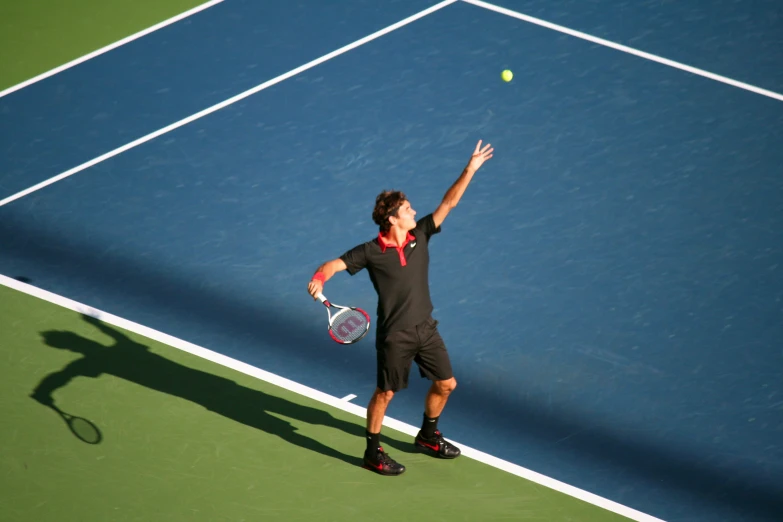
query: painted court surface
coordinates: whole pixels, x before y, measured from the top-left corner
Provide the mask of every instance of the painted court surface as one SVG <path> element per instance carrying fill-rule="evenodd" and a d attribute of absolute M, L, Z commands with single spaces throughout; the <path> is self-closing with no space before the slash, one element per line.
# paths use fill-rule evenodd
<path fill-rule="evenodd" d="M 92 324 L 79 314 L 2 287 L 0 291 L 0 311 L 4 317 L 2 397 L 6 422 L 0 439 L 3 449 L 3 489 L 0 502 L 6 520 L 301 520 L 406 519 L 461 520 L 619 520 L 625 518 L 467 458 L 443 462 L 415 452 L 411 436 L 385 429 L 385 449 L 409 467 L 397 481 L 363 470 L 359 456 L 363 445 L 363 419 L 153 341 L 103 324 Z M 52 397 L 64 412 L 88 419 L 102 432 L 99 445 L 86 444 L 73 435 L 58 413 L 29 397 L 33 392 L 43 398 Z"/>

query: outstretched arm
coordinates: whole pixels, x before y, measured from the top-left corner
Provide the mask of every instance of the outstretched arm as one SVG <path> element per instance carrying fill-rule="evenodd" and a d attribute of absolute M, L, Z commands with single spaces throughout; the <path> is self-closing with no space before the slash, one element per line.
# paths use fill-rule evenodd
<path fill-rule="evenodd" d="M 85 358 L 81 358 L 68 364 L 66 367 L 59 371 L 51 373 L 41 380 L 32 393 L 31 397 L 43 405 L 50 406 L 54 404 L 54 400 L 53 395 L 55 391 L 66 386 L 70 381 L 79 376 L 96 377 L 100 375 L 100 371 L 91 364 L 89 360 Z"/>
<path fill-rule="evenodd" d="M 482 166 L 484 162 L 492 157 L 494 149 L 488 144 L 482 147 L 482 140 L 479 140 L 471 157 L 467 165 L 459 177 L 446 193 L 441 203 L 433 214 L 435 226 L 439 227 L 453 208 L 456 207 L 475 173 Z"/>
<path fill-rule="evenodd" d="M 308 284 L 308 293 L 315 299 L 317 299 L 317 295 L 323 291 L 324 284 L 336 273 L 347 269 L 347 266 L 343 260 L 339 258 L 327 262 L 318 267 L 312 279 Z"/>
<path fill-rule="evenodd" d="M 109 326 L 109 325 L 94 317 L 86 314 L 82 314 L 82 320 L 94 326 L 100 331 L 114 340 L 118 344 L 130 343 L 137 344 L 129 339 L 125 334 L 118 330 Z"/>

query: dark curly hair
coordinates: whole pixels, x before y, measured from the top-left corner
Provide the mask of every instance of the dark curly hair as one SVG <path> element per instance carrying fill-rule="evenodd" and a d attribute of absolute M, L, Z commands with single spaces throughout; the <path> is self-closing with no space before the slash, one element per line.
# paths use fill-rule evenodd
<path fill-rule="evenodd" d="M 404 193 L 397 191 L 387 190 L 380 193 L 376 198 L 376 203 L 372 215 L 373 220 L 379 227 L 380 232 L 384 233 L 389 231 L 391 227 L 389 220 L 389 216 L 395 216 L 399 208 L 407 199 Z"/>

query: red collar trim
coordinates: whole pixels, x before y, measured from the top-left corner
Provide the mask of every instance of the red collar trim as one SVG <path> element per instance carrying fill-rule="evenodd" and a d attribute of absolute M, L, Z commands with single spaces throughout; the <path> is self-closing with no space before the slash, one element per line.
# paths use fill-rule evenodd
<path fill-rule="evenodd" d="M 384 254 L 387 248 L 392 247 L 396 249 L 398 253 L 400 262 L 403 267 L 407 265 L 404 253 L 404 247 L 411 241 L 415 240 L 415 237 L 409 232 L 408 232 L 405 240 L 401 246 L 397 246 L 397 245 L 389 241 L 379 232 L 378 241 L 381 248 L 381 252 Z"/>
<path fill-rule="evenodd" d="M 409 242 L 415 240 L 415 237 L 409 232 L 407 232 L 406 238 L 402 245 L 398 246 L 394 243 L 387 240 L 380 232 L 378 235 L 378 241 L 381 247 L 382 254 L 384 253 L 388 247 L 393 247 L 399 250 L 403 249 Z"/>

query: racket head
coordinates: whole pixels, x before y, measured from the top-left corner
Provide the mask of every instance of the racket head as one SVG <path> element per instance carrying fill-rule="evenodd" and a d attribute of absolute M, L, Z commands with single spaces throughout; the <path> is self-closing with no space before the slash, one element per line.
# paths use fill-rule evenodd
<path fill-rule="evenodd" d="M 343 307 L 331 318 L 329 328 L 329 334 L 335 342 L 342 344 L 352 344 L 357 342 L 366 336 L 370 328 L 370 317 L 365 311 L 359 308 L 353 308 Z"/>
<path fill-rule="evenodd" d="M 86 419 L 78 417 L 69 416 L 66 421 L 70 429 L 75 436 L 84 442 L 90 444 L 99 444 L 102 440 L 102 435 L 100 431 L 93 423 Z"/>
<path fill-rule="evenodd" d="M 53 404 L 49 406 L 56 411 L 66 423 L 68 427 L 75 436 L 84 442 L 90 444 L 99 444 L 102 440 L 102 434 L 95 424 L 84 418 L 72 415 L 63 411 Z"/>

